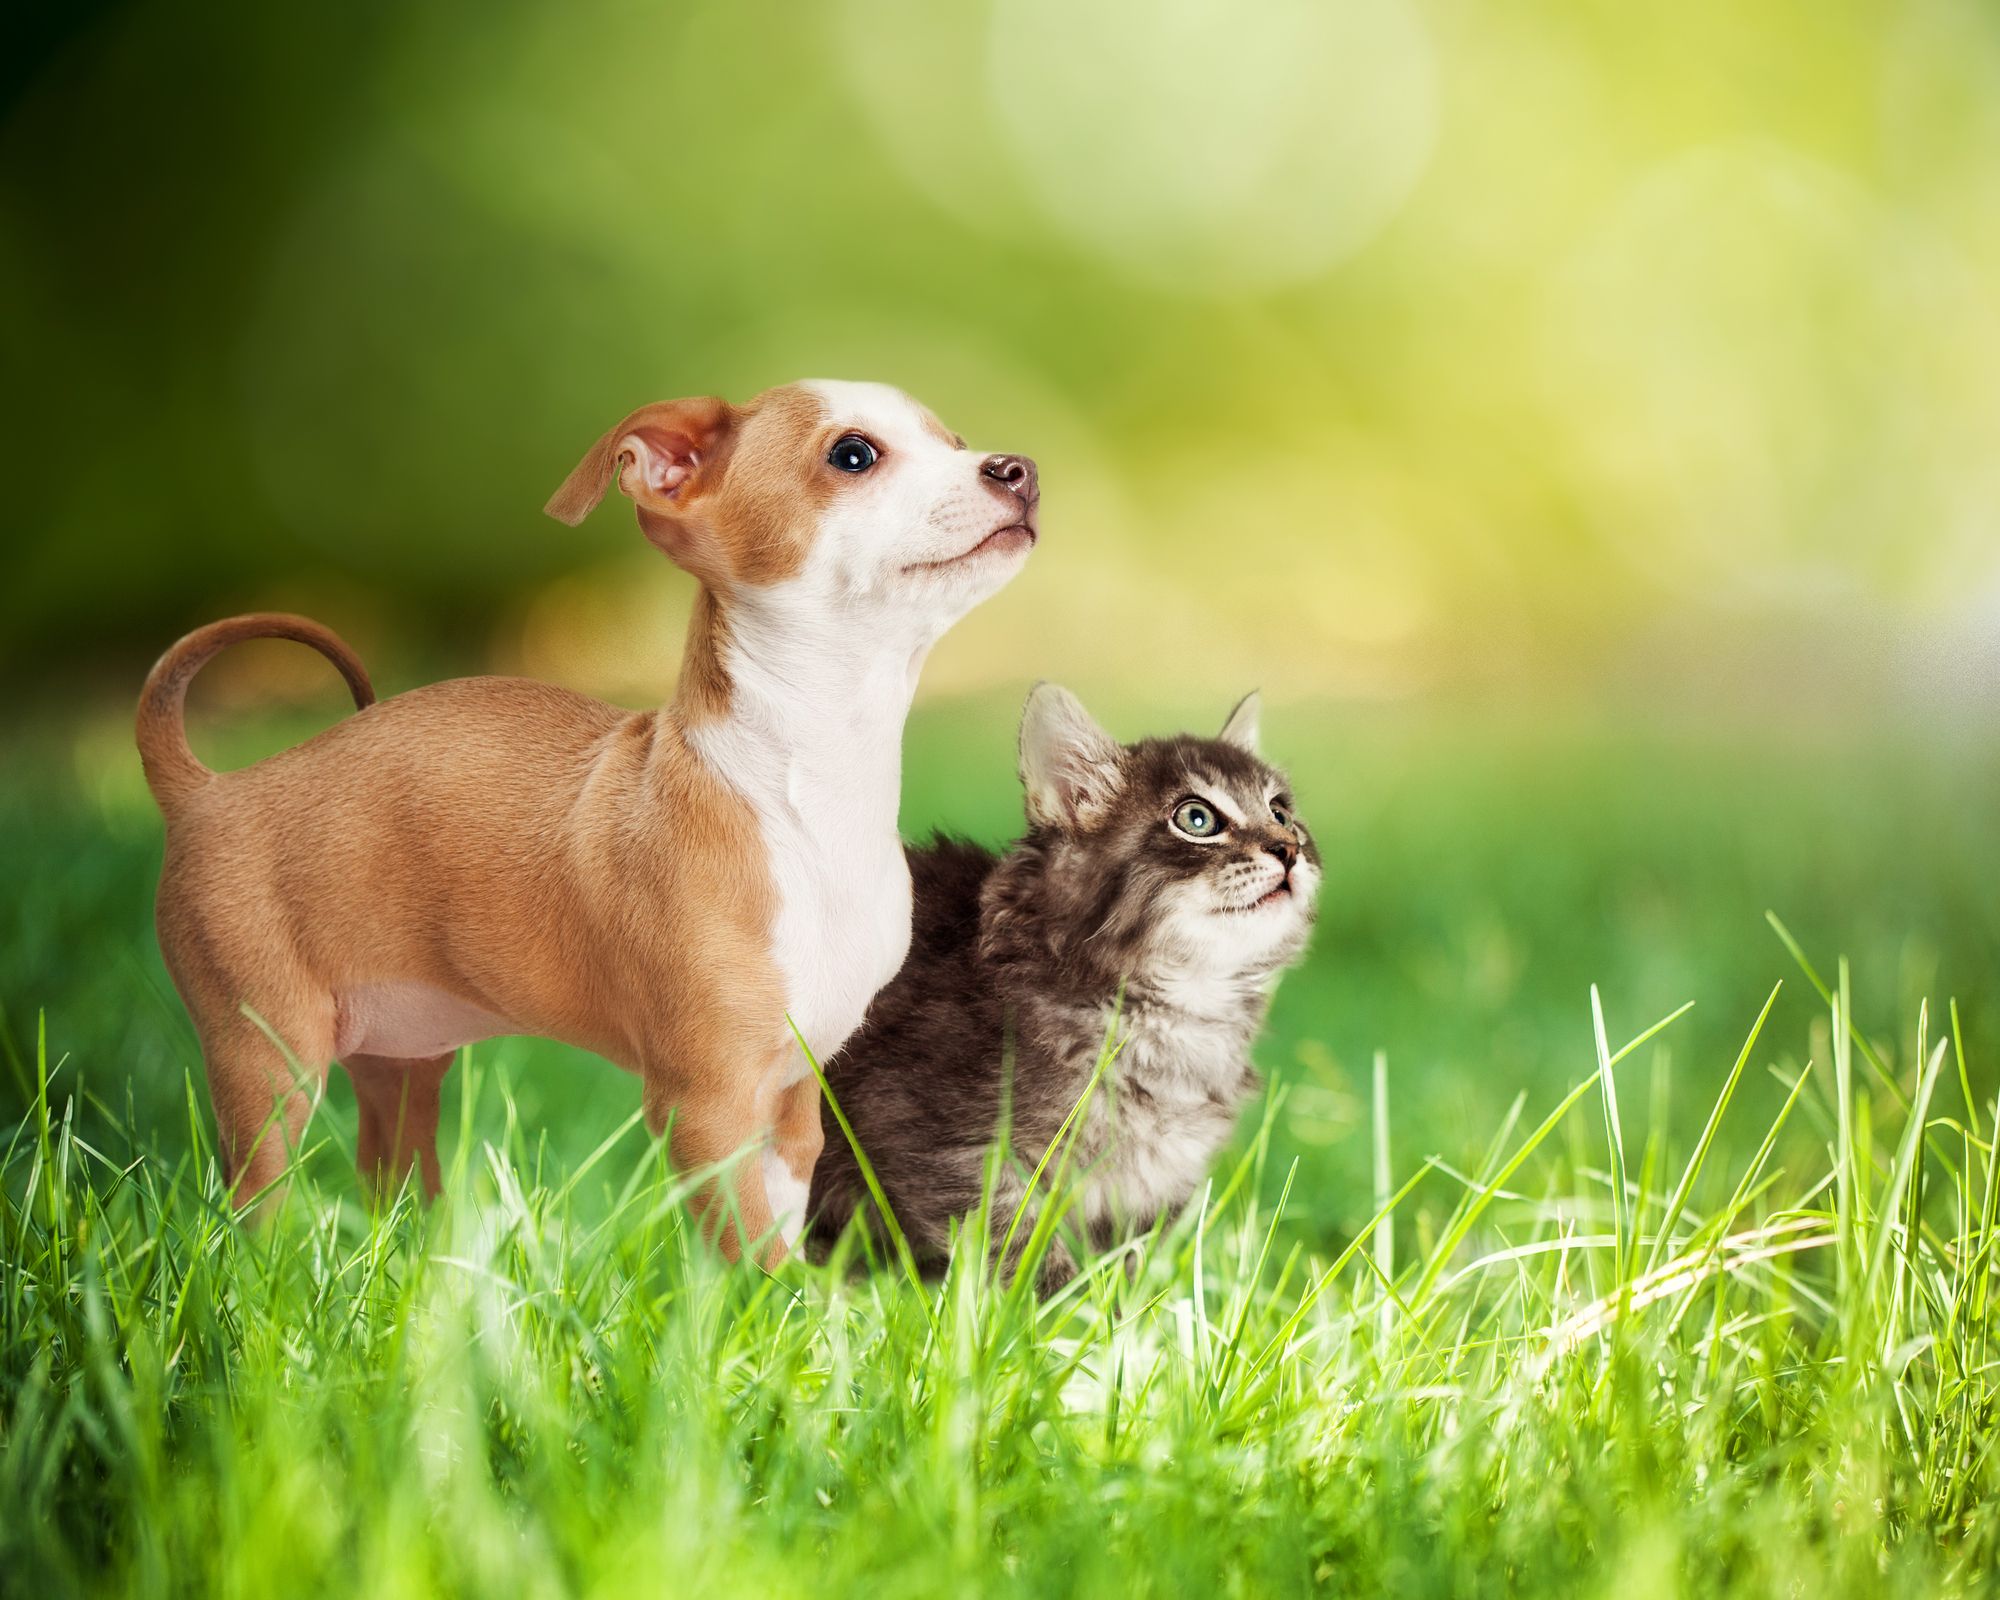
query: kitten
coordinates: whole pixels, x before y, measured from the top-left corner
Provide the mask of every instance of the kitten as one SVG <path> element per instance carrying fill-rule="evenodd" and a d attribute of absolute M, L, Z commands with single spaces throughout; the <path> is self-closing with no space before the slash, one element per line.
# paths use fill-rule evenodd
<path fill-rule="evenodd" d="M 912 948 L 898 976 L 875 997 L 862 1027 L 827 1066 L 828 1081 L 921 1264 L 942 1265 L 952 1218 L 974 1211 L 1011 1082 L 1011 1151 L 995 1199 L 996 1249 L 1034 1169 L 1095 1072 L 1114 1018 L 1122 1042 L 1085 1116 L 1070 1165 L 1080 1184 L 1076 1218 L 1100 1248 L 1190 1199 L 1259 1082 L 1248 1050 L 1263 1021 L 1276 975 L 1304 951 L 1321 874 L 1317 849 L 1295 813 L 1285 776 L 1257 756 L 1257 696 L 1246 697 L 1213 741 L 1186 735 L 1120 747 L 1066 690 L 1044 683 L 1029 696 L 1021 728 L 1020 761 L 1030 832 L 1004 856 L 946 837 L 908 852 L 915 897 Z M 827 1141 L 812 1180 L 810 1245 L 822 1256 L 858 1209 L 872 1223 L 875 1212 L 851 1149 L 830 1108 L 822 1108 Z M 1046 1288 L 1075 1270 L 1059 1249 L 1042 1272 Z"/>

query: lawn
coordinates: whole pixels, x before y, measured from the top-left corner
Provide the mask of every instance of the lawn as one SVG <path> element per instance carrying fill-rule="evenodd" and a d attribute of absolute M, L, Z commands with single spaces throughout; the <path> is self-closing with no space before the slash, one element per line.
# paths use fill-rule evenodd
<path fill-rule="evenodd" d="M 723 1270 L 682 1225 L 679 1183 L 635 1124 L 637 1083 L 577 1052 L 517 1039 L 474 1048 L 448 1091 L 445 1200 L 370 1211 L 349 1170 L 353 1106 L 337 1073 L 283 1215 L 246 1234 L 220 1205 L 194 1044 L 150 941 L 157 832 L 119 718 L 68 718 L 21 730 L 0 749 L 0 856 L 10 892 L 0 943 L 6 1061 L 0 1064 L 0 1569 L 11 1592 L 395 1593 L 1113 1593 L 1940 1594 L 2000 1589 L 1992 1358 L 2000 941 L 1993 807 L 2000 755 L 1948 730 L 1704 725 L 1278 706 L 1265 725 L 1328 859 L 1314 953 L 1282 988 L 1259 1056 L 1275 1087 L 1197 1209 L 1040 1305 L 962 1256 L 942 1283 L 916 1288 L 894 1266 Z M 1018 816 L 1007 703 L 976 701 L 921 710 L 911 729 L 905 826 L 1002 838 Z M 231 734 L 239 758 L 279 736 L 269 727 Z M 1112 709 L 1120 734 L 1163 724 Z"/>

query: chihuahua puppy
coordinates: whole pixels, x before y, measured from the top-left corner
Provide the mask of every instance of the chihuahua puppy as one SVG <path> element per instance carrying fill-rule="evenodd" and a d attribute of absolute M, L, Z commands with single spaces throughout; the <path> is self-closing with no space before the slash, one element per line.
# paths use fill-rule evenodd
<path fill-rule="evenodd" d="M 140 702 L 136 740 L 168 833 L 156 915 L 163 956 L 201 1037 L 227 1178 L 242 1205 L 274 1184 L 335 1059 L 355 1084 L 363 1174 L 395 1183 L 419 1163 L 425 1191 L 435 1194 L 440 1083 L 458 1047 L 497 1034 L 532 1033 L 576 1043 L 640 1075 L 647 1123 L 691 1169 L 764 1145 L 698 1199 L 706 1228 L 731 1256 L 758 1244 L 773 1262 L 796 1240 L 822 1138 L 816 1087 L 792 1027 L 821 1059 L 833 1055 L 904 958 L 911 932 L 911 884 L 897 830 L 901 736 L 921 664 L 945 629 L 1015 574 L 1037 537 L 1037 468 L 1023 455 L 977 453 L 904 394 L 880 385 L 813 381 L 774 389 L 739 407 L 710 397 L 643 406 L 601 436 L 547 505 L 550 515 L 576 525 L 617 481 L 648 540 L 700 582 L 675 696 L 662 710 L 631 713 L 540 682 L 491 676 L 438 683 L 374 704 L 365 672 L 341 640 L 307 619 L 264 614 L 221 621 L 181 639 L 152 670 Z M 262 636 L 303 641 L 331 659 L 353 691 L 358 713 L 305 743 L 236 772 L 213 772 L 194 758 L 183 732 L 185 688 L 201 665 L 228 644 Z"/>

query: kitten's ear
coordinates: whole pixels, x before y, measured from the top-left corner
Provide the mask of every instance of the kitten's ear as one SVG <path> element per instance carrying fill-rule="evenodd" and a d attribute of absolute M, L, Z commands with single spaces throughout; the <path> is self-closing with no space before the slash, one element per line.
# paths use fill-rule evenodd
<path fill-rule="evenodd" d="M 1259 736 L 1261 708 L 1259 691 L 1253 690 L 1239 702 L 1226 721 L 1218 736 L 1220 740 L 1233 744 L 1253 755 L 1259 755 Z"/>
<path fill-rule="evenodd" d="M 1117 789 L 1120 747 L 1069 691 L 1046 681 L 1033 688 L 1024 710 L 1019 745 L 1020 773 L 1025 790 L 1027 815 L 1031 824 L 1072 828 L 1096 819 L 1108 805 Z"/>

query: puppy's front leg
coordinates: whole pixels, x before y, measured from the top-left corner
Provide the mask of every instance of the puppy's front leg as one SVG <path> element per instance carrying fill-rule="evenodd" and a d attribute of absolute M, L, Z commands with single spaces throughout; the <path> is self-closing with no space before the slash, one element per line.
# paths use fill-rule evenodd
<path fill-rule="evenodd" d="M 728 1260 L 738 1260 L 746 1248 L 760 1248 L 759 1258 L 766 1267 L 775 1267 L 786 1255 L 786 1240 L 776 1232 L 766 1187 L 764 1154 L 771 1131 L 768 1097 L 752 1088 L 734 1082 L 727 1087 L 696 1093 L 682 1092 L 671 1104 L 670 1152 L 676 1167 L 689 1172 L 738 1158 L 728 1172 L 704 1185 L 690 1201 L 706 1236 L 714 1240 Z M 647 1119 L 657 1132 L 667 1122 L 665 1098 L 649 1078 L 645 1095 Z"/>
<path fill-rule="evenodd" d="M 805 1225 L 812 1176 L 824 1144 L 818 1080 L 809 1075 L 779 1092 L 772 1148 L 765 1155 L 764 1170 L 767 1198 L 787 1248 L 795 1248 Z"/>

